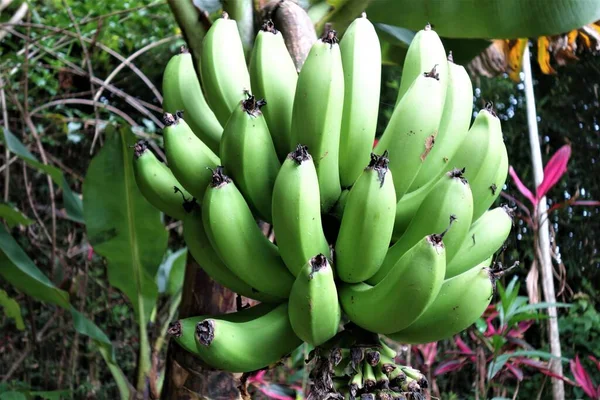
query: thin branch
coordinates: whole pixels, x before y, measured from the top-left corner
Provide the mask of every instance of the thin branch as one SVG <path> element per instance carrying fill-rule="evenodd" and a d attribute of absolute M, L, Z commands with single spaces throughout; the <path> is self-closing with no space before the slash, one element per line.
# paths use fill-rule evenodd
<path fill-rule="evenodd" d="M 150 119 L 161 129 L 164 127 L 164 124 L 153 114 L 145 107 L 141 103 L 139 100 L 129 95 L 123 91 L 111 85 L 105 85 L 103 80 L 96 77 L 92 77 L 93 82 L 105 87 L 117 96 L 121 97 L 134 108 Z M 58 54 L 51 49 L 49 49 L 41 45 L 37 45 L 44 51 L 55 56 L 60 61 L 67 65 L 77 73 L 86 77 L 87 74 L 84 70 L 67 60 L 58 56 Z M 9 28 L 12 33 L 24 39 L 25 39 L 25 36 Z M 29 25 L 35 25 L 34 23 Z"/>
<path fill-rule="evenodd" d="M 94 101 L 87 99 L 61 99 L 46 103 L 36 108 L 31 111 L 31 117 L 44 109 L 59 105 L 72 104 L 93 105 Z M 122 118 L 133 127 L 140 127 L 137 123 L 123 111 L 115 107 L 99 102 L 95 102 L 97 107 L 106 109 Z M 164 153 L 156 144 L 153 140 L 148 142 L 155 152 L 165 161 L 166 157 Z M 147 134 L 136 132 L 137 135 L 145 138 L 152 139 L 153 137 Z"/>
<path fill-rule="evenodd" d="M 28 9 L 28 5 L 26 1 L 25 0 L 13 15 L 9 21 L 9 23 L 16 24 L 14 23 L 18 23 L 26 16 Z M 8 30 L 0 30 L 0 40 L 1 42 L 8 33 Z"/>
<path fill-rule="evenodd" d="M 104 81 L 107 86 L 114 78 L 126 65 L 139 56 L 147 51 L 151 49 L 180 38 L 179 36 L 171 36 L 151 43 L 143 47 L 135 52 L 129 56 L 119 65 L 112 71 Z M 162 96 L 158 90 L 154 87 L 150 89 L 152 89 L 153 93 L 158 101 L 162 104 L 163 100 Z M 94 98 L 95 101 L 98 101 L 103 92 L 104 88 L 103 86 L 96 94 Z"/>
<path fill-rule="evenodd" d="M 29 43 L 31 39 L 31 28 L 27 28 L 26 41 L 27 49 L 25 53 L 25 59 L 23 68 L 24 72 L 23 102 L 22 106 L 15 94 L 11 93 L 12 100 L 19 110 L 25 123 L 35 140 L 38 151 L 44 165 L 48 165 L 46 154 L 39 135 L 35 126 L 29 114 L 28 82 L 29 56 Z M 52 233 L 51 237 L 52 249 L 50 259 L 50 263 L 52 270 L 52 277 L 54 277 L 55 267 L 56 239 L 56 207 L 54 187 L 52 179 L 48 174 L 47 179 L 49 195 L 51 207 L 51 225 Z M 27 15 L 27 22 L 29 23 L 31 16 L 30 11 Z"/>
<path fill-rule="evenodd" d="M 10 177 L 10 153 L 8 147 L 5 147 L 5 156 L 6 164 L 4 179 L 4 193 L 3 198 L 5 203 L 8 202 L 9 195 Z M 0 76 L 0 101 L 2 109 L 2 116 L 3 120 L 4 130 L 9 130 L 8 117 L 4 87 L 4 84 Z"/>
<path fill-rule="evenodd" d="M 122 62 L 126 62 L 126 65 L 151 89 L 155 87 L 147 76 L 133 64 L 125 61 L 125 57 L 109 47 L 99 42 L 83 37 L 82 40 L 101 49 Z M 18 27 L 29 27 L 36 29 L 48 30 L 52 32 L 64 34 L 72 37 L 77 38 L 77 35 L 67 29 L 53 27 L 48 25 L 32 23 L 22 23 L 0 23 L 0 28 L 11 26 Z M 7 29 L 13 34 L 17 35 L 19 33 L 13 29 Z M 41 48 L 45 47 L 34 42 L 32 42 Z"/>
<path fill-rule="evenodd" d="M 27 198 L 31 209 L 37 222 L 38 222 L 48 240 L 48 241 L 52 241 L 51 236 L 47 228 L 44 223 L 41 219 L 37 211 L 37 207 L 35 205 L 32 194 L 31 186 L 29 182 L 27 171 L 27 164 L 23 161 L 23 174 L 26 193 Z"/>
<path fill-rule="evenodd" d="M 4 171 L 6 169 L 16 161 L 18 160 L 18 156 L 14 156 L 8 160 L 4 165 L 0 166 L 0 172 Z"/>
<path fill-rule="evenodd" d="M 86 45 L 83 40 L 83 36 L 71 8 L 66 0 L 63 0 L 63 3 L 66 9 L 68 15 L 74 27 L 83 52 L 84 60 L 87 67 L 88 74 L 90 78 L 90 89 L 93 95 L 96 91 L 94 81 L 94 74 L 92 65 L 91 60 L 88 49 Z M 100 132 L 100 125 L 96 123 L 94 127 L 95 131 L 91 146 L 90 153 L 92 155 L 95 144 Z M 95 120 L 98 121 L 99 119 L 99 112 L 97 107 L 95 103 L 93 104 Z M 94 97 L 94 100 L 97 100 L 97 97 Z"/>

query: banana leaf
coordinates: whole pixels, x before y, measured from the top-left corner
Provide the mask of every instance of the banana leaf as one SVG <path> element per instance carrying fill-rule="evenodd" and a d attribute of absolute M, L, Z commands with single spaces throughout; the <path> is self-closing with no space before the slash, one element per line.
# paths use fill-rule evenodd
<path fill-rule="evenodd" d="M 371 3 L 367 9 L 369 20 L 399 26 L 413 30 L 420 30 L 429 22 L 441 37 L 455 38 L 507 39 L 555 35 L 572 30 L 600 19 L 600 1 L 596 0 L 422 0 L 418 1 L 398 0 L 378 0 Z"/>

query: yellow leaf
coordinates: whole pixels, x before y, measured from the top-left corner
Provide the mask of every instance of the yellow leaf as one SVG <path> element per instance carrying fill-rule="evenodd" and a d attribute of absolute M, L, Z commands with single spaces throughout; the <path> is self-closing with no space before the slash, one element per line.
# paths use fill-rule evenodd
<path fill-rule="evenodd" d="M 509 71 L 510 69 L 509 76 L 512 80 L 516 82 L 520 82 L 520 74 L 522 67 L 522 61 L 524 49 L 528 42 L 528 39 L 523 39 L 511 40 L 509 43 L 508 59 Z"/>
<path fill-rule="evenodd" d="M 590 37 L 586 34 L 582 32 L 579 32 L 579 35 L 582 39 L 584 43 L 584 47 L 589 48 L 591 48 L 592 44 L 591 43 Z"/>
<path fill-rule="evenodd" d="M 572 48 L 575 42 L 579 32 L 577 31 L 579 30 L 572 30 L 574 31 L 570 31 L 567 36 L 568 40 L 568 45 Z"/>
<path fill-rule="evenodd" d="M 555 74 L 556 72 L 550 64 L 549 40 L 547 36 L 542 36 L 537 39 L 538 52 L 537 56 L 539 65 L 541 70 L 544 74 Z"/>

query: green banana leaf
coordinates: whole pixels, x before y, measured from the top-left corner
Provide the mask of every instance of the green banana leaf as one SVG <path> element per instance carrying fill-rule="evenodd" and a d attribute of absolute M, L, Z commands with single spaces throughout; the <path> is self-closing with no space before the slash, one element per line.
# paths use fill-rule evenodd
<path fill-rule="evenodd" d="M 0 289 L 0 305 L 4 310 L 5 315 L 9 318 L 13 319 L 18 330 L 23 331 L 25 327 L 23 320 L 19 303 L 14 299 L 9 297 L 5 291 Z"/>
<path fill-rule="evenodd" d="M 131 147 L 137 140 L 129 128 L 124 128 L 119 131 L 110 126 L 106 132 L 103 149 L 91 161 L 83 186 L 84 219 L 89 240 L 96 253 L 106 258 L 109 282 L 124 293 L 132 304 L 140 331 L 140 348 L 139 371 L 137 386 L 141 390 L 145 384 L 145 377 L 150 368 L 150 352 L 146 328 L 155 307 L 158 293 L 155 277 L 167 247 L 168 234 L 161 220 L 161 213 L 145 199 L 136 184 L 133 171 L 133 151 Z"/>
<path fill-rule="evenodd" d="M 10 229 L 18 225 L 24 225 L 26 226 L 31 225 L 34 221 L 25 216 L 22 212 L 17 209 L 12 207 L 9 205 L 4 203 L 0 203 L 0 218 L 5 220 L 7 224 Z"/>
<path fill-rule="evenodd" d="M 126 378 L 116 363 L 113 347 L 108 337 L 95 323 L 73 308 L 69 301 L 68 293 L 56 287 L 41 270 L 40 271 L 2 224 L 0 224 L 0 275 L 13 286 L 19 290 L 39 300 L 59 306 L 69 311 L 73 319 L 74 329 L 81 334 L 90 337 L 98 347 L 109 368 L 113 374 L 122 397 L 127 399 L 130 392 Z"/>
<path fill-rule="evenodd" d="M 63 199 L 66 212 L 68 218 L 76 222 L 83 223 L 83 212 L 81 199 L 71 190 L 67 181 L 62 172 L 59 168 L 41 163 L 23 144 L 17 137 L 8 130 L 0 128 L 3 132 L 4 140 L 5 144 L 9 150 L 20 158 L 30 166 L 44 173 L 49 174 L 55 184 L 59 186 L 63 191 Z"/>
<path fill-rule="evenodd" d="M 600 19 L 600 2 L 596 0 L 419 0 L 378 0 L 371 3 L 367 9 L 368 16 L 371 21 L 404 27 L 413 30 L 421 30 L 429 21 L 440 36 L 454 38 L 510 39 L 561 34 L 580 27 Z"/>

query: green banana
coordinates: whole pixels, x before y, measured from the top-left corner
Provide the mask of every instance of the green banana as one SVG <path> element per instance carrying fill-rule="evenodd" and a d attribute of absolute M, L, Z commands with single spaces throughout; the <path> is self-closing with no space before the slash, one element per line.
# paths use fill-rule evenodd
<path fill-rule="evenodd" d="M 362 365 L 362 371 L 363 387 L 367 392 L 374 388 L 376 384 L 376 380 L 373 368 L 368 362 L 363 362 Z"/>
<path fill-rule="evenodd" d="M 389 161 L 385 152 L 381 157 L 371 153 L 371 160 L 350 191 L 347 198 L 335 247 L 337 276 L 343 281 L 349 283 L 356 283 L 364 281 L 376 273 L 384 259 L 391 239 L 396 208 L 396 198 L 392 173 L 388 169 Z"/>
<path fill-rule="evenodd" d="M 320 253 L 330 256 L 330 249 L 322 228 L 318 179 L 312 158 L 308 152 L 306 146 L 298 145 L 295 151 L 291 152 L 283 163 L 275 181 L 273 189 L 272 217 L 277 246 L 286 265 L 293 275 L 297 276 L 301 268 L 314 255 Z"/>
<path fill-rule="evenodd" d="M 185 190 L 173 175 L 170 169 L 156 158 L 152 151 L 148 149 L 145 141 L 139 140 L 134 147 L 134 175 L 138 187 L 147 201 L 162 212 L 176 219 L 184 219 L 186 213 L 185 209 L 192 196 L 188 193 Z M 183 196 L 178 192 L 175 188 L 180 189 Z"/>
<path fill-rule="evenodd" d="M 424 237 L 417 243 L 396 263 L 383 280 L 374 286 L 365 283 L 351 284 L 342 284 L 339 288 L 339 297 L 342 308 L 350 320 L 359 326 L 369 331 L 383 334 L 396 332 L 408 326 L 419 317 L 427 307 L 436 297 L 444 280 L 445 270 L 445 250 L 442 242 L 443 236 L 435 234 Z"/>
<path fill-rule="evenodd" d="M 206 144 L 217 155 L 219 151 L 219 145 L 223 129 L 221 125 L 207 103 L 201 88 L 200 83 L 196 74 L 191 54 L 182 46 L 181 53 L 173 56 L 168 63 L 164 70 L 162 86 L 163 94 L 163 111 L 173 114 L 183 109 L 186 121 L 196 136 Z"/>
<path fill-rule="evenodd" d="M 442 88 L 442 96 L 445 96 L 448 77 L 448 65 L 446 61 L 446 52 L 439 36 L 432 28 L 430 24 L 427 24 L 424 29 L 417 32 L 410 44 L 403 64 L 401 80 L 398 94 L 397 105 L 410 89 L 410 87 L 419 75 L 437 65 Z M 468 103 L 472 103 L 471 99 Z"/>
<path fill-rule="evenodd" d="M 264 23 L 262 29 L 257 33 L 249 67 L 252 86 L 256 97 L 267 99 L 270 105 L 264 110 L 264 116 L 279 158 L 283 162 L 292 146 L 291 141 L 291 131 L 292 111 L 298 76 L 294 63 L 285 45 L 282 33 L 275 29 L 273 21 L 269 20 Z"/>
<path fill-rule="evenodd" d="M 236 22 L 230 19 L 227 13 L 223 12 L 222 17 L 214 21 L 203 40 L 202 46 L 200 68 L 202 82 L 206 95 L 207 101 L 221 125 L 225 126 L 232 112 L 244 98 L 244 92 L 252 89 L 242 43 Z"/>
<path fill-rule="evenodd" d="M 406 374 L 406 376 L 411 378 L 415 380 L 420 387 L 424 389 L 428 388 L 429 384 L 427 379 L 424 374 L 420 371 L 416 369 L 412 368 L 408 366 L 401 366 L 402 371 Z"/>
<path fill-rule="evenodd" d="M 179 113 L 176 114 L 164 113 L 164 120 L 166 125 L 163 131 L 164 143 L 168 163 L 173 173 L 177 179 L 183 186 L 187 190 L 201 203 L 206 189 L 211 179 L 211 173 L 209 169 L 221 164 L 219 158 L 199 139 L 194 134 L 186 122 Z"/>
<path fill-rule="evenodd" d="M 363 389 L 363 372 L 362 368 L 358 368 L 357 370 L 350 380 L 349 385 L 349 390 L 352 397 L 356 397 L 361 390 Z"/>
<path fill-rule="evenodd" d="M 444 237 L 444 244 L 446 255 L 446 263 L 450 262 L 465 238 L 472 222 L 472 213 L 473 201 L 469 185 L 462 175 L 462 170 L 453 170 L 444 175 L 426 197 L 420 206 L 403 235 L 388 251 L 383 263 L 375 275 L 366 282 L 375 285 L 383 279 L 405 252 L 426 235 L 443 231 L 450 221 L 451 226 Z"/>
<path fill-rule="evenodd" d="M 288 303 L 283 303 L 264 315 L 244 322 L 234 322 L 211 318 L 205 319 L 197 323 L 195 332 L 197 345 L 196 354 L 205 362 L 211 366 L 218 369 L 231 372 L 247 372 L 254 371 L 275 363 L 301 345 L 302 341 L 293 332 L 288 317 Z"/>
<path fill-rule="evenodd" d="M 335 31 L 329 31 L 313 45 L 299 75 L 295 95 L 292 118 L 291 146 L 295 146 L 299 143 L 305 144 L 313 157 L 318 177 L 322 212 L 328 212 L 338 199 L 341 192 L 339 173 L 339 146 L 344 94 L 344 78 L 340 51 Z"/>
<path fill-rule="evenodd" d="M 277 305 L 262 303 L 239 311 L 217 316 L 211 316 L 205 315 L 186 318 L 175 321 L 169 325 L 167 332 L 181 347 L 192 354 L 196 354 L 197 344 L 195 338 L 195 331 L 197 323 L 208 318 L 218 319 L 238 323 L 250 321 L 266 314 L 274 309 Z"/>
<path fill-rule="evenodd" d="M 472 114 L 472 108 L 473 90 L 470 78 L 464 67 L 454 64 L 450 53 L 448 60 L 448 86 L 441 120 L 438 132 L 435 138 L 435 143 L 409 189 L 409 193 L 419 189 L 431 181 L 436 180 L 443 174 L 449 161 L 454 155 L 468 132 Z"/>
<path fill-rule="evenodd" d="M 461 246 L 457 254 L 447 266 L 446 271 L 446 280 L 462 273 L 487 259 L 500 249 L 510 233 L 512 226 L 512 217 L 513 211 L 506 206 L 502 206 L 488 211 L 482 215 L 483 216 L 473 223 Z"/>
<path fill-rule="evenodd" d="M 393 349 L 381 338 L 380 339 L 380 351 L 381 355 L 388 358 L 392 360 L 398 355 L 397 351 Z"/>
<path fill-rule="evenodd" d="M 266 122 L 260 109 L 265 105 L 265 100 L 259 100 L 248 92 L 248 98 L 241 102 L 241 106 L 234 109 L 224 129 L 220 147 L 221 160 L 226 170 L 232 177 L 252 209 L 265 221 L 271 221 L 271 207 L 273 186 L 278 172 L 281 166 L 276 153 Z"/>
<path fill-rule="evenodd" d="M 290 293 L 288 310 L 291 326 L 298 337 L 313 346 L 319 346 L 336 335 L 341 318 L 341 313 L 333 271 L 325 255 L 319 254 L 308 261 L 297 276 Z"/>
<path fill-rule="evenodd" d="M 485 190 L 479 194 L 479 198 L 474 203 L 473 221 L 480 219 L 499 196 L 506 181 L 508 173 L 509 163 L 506 146 L 503 141 L 497 145 L 498 149 L 496 150 L 499 154 L 500 160 L 493 178 L 486 182 L 486 181 L 481 182 L 481 186 L 488 184 L 487 190 Z"/>
<path fill-rule="evenodd" d="M 493 292 L 493 281 L 489 271 L 485 266 L 490 264 L 491 258 L 484 262 L 456 276 L 444 281 L 437 297 L 419 318 L 408 327 L 398 332 L 386 336 L 401 343 L 416 344 L 432 342 L 448 338 L 470 326 L 481 316 L 491 301 Z"/>
<path fill-rule="evenodd" d="M 374 371 L 376 380 L 376 384 L 378 388 L 383 389 L 388 389 L 390 381 L 386 374 L 384 373 L 382 364 L 378 364 L 374 367 Z"/>
<path fill-rule="evenodd" d="M 230 178 L 223 173 L 222 167 L 217 167 L 213 173 L 211 182 L 205 193 L 202 211 L 202 216 L 205 229 L 212 246 L 228 268 L 238 277 L 260 292 L 282 299 L 288 298 L 294 279 L 285 266 L 279 254 L 277 247 L 266 238 L 256 223 L 251 211 L 242 195 Z"/>
<path fill-rule="evenodd" d="M 499 174 L 500 165 L 503 161 L 505 147 L 503 139 L 500 121 L 493 110 L 491 104 L 488 104 L 485 109 L 479 112 L 485 114 L 480 121 L 486 122 L 478 124 L 479 129 L 472 129 L 467 137 L 461 146 L 460 154 L 452 161 L 455 165 L 462 163 L 465 170 L 465 175 L 469 181 L 473 195 L 474 203 L 473 220 L 475 220 L 488 209 L 495 198 L 496 193 L 492 194 L 491 188 Z M 475 149 L 484 155 L 479 163 L 466 154 Z M 508 164 L 502 172 L 508 173 Z"/>
<path fill-rule="evenodd" d="M 447 167 L 447 171 L 454 168 L 465 169 L 464 175 L 469 182 L 473 194 L 474 206 L 478 213 L 477 217 L 487 210 L 491 204 L 486 194 L 491 193 L 491 187 L 495 182 L 503 156 L 502 151 L 503 142 L 500 121 L 493 111 L 491 104 L 487 104 L 477 115 L 467 135 L 462 142 L 459 150 L 451 160 Z M 486 199 L 485 203 L 481 202 L 481 198 Z"/>
<path fill-rule="evenodd" d="M 207 234 L 204 227 L 200 207 L 195 206 L 191 212 L 187 214 L 183 220 L 183 236 L 188 249 L 198 264 L 213 280 L 234 292 L 246 297 L 265 302 L 281 302 L 279 298 L 262 293 L 252 287 L 245 282 L 228 269 L 211 245 Z"/>
<path fill-rule="evenodd" d="M 346 31 L 340 43 L 345 85 L 344 98 L 344 104 L 340 136 L 339 163 L 340 180 L 342 187 L 350 187 L 361 174 L 364 165 L 368 164 L 377 126 L 379 106 L 381 79 L 381 50 L 378 37 L 373 25 L 364 14 L 352 22 Z"/>
<path fill-rule="evenodd" d="M 330 211 L 330 215 L 331 215 L 337 219 L 340 220 L 342 219 L 345 206 L 348 196 L 350 189 L 343 189 L 337 201 L 333 207 Z"/>
<path fill-rule="evenodd" d="M 396 106 L 388 124 L 381 138 L 375 148 L 375 152 L 379 154 L 389 150 L 390 170 L 392 171 L 397 200 L 400 200 L 408 190 L 432 148 L 439 128 L 442 115 L 445 91 L 445 81 L 441 80 L 437 71 L 438 66 L 428 66 L 432 71 L 418 75 L 402 99 Z"/>

